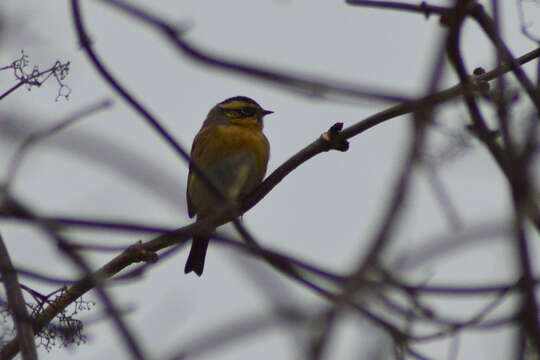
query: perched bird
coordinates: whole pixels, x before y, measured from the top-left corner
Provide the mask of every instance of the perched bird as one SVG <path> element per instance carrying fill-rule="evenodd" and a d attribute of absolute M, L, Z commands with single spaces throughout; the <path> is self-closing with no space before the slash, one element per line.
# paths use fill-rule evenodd
<path fill-rule="evenodd" d="M 208 114 L 200 130 L 194 139 L 191 152 L 191 160 L 196 163 L 228 199 L 239 200 L 246 196 L 261 183 L 266 171 L 269 154 L 269 143 L 263 132 L 263 117 L 274 112 L 264 109 L 252 99 L 242 96 L 238 96 L 227 99 L 213 107 Z M 196 214 L 198 220 L 219 211 L 222 201 L 206 184 L 190 165 L 187 190 L 187 197 L 188 213 L 191 218 Z M 207 237 L 193 237 L 192 246 L 184 269 L 186 274 L 192 271 L 201 276 L 204 266 L 205 257 L 209 241 Z"/>

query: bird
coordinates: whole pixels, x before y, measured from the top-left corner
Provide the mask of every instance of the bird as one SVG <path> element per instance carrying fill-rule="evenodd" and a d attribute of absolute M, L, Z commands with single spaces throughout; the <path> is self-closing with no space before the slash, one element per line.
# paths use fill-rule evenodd
<path fill-rule="evenodd" d="M 201 128 L 195 137 L 191 149 L 186 198 L 189 218 L 196 216 L 198 221 L 218 212 L 223 201 L 207 184 L 202 178 L 203 175 L 194 170 L 193 162 L 228 200 L 241 200 L 257 187 L 262 181 L 266 172 L 270 148 L 269 141 L 263 133 L 263 118 L 274 112 L 262 108 L 257 102 L 247 96 L 237 96 L 226 99 L 214 106 L 209 112 Z M 184 271 L 187 275 L 192 271 L 201 276 L 203 272 L 209 238 L 202 236 L 194 236 Z"/>

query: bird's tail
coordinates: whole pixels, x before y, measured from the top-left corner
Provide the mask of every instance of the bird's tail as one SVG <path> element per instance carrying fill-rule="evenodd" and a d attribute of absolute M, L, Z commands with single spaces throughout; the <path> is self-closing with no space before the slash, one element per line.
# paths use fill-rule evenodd
<path fill-rule="evenodd" d="M 186 274 L 193 271 L 199 276 L 201 276 L 203 271 L 204 267 L 205 258 L 209 242 L 209 238 L 203 238 L 195 237 L 192 241 L 192 246 L 187 260 L 185 266 L 184 270 Z"/>

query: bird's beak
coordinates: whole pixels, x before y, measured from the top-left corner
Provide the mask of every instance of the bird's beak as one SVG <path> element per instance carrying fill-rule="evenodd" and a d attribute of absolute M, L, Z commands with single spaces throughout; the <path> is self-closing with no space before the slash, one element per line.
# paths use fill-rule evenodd
<path fill-rule="evenodd" d="M 262 112 L 263 116 L 268 115 L 274 113 L 274 111 L 267 110 L 263 110 Z"/>

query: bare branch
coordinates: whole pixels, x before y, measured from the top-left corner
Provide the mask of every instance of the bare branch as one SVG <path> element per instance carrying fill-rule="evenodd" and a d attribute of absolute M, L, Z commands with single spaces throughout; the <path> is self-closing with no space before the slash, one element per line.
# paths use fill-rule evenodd
<path fill-rule="evenodd" d="M 122 319 L 119 312 L 108 295 L 104 290 L 102 285 L 103 279 L 99 277 L 94 277 L 90 267 L 84 259 L 77 253 L 71 249 L 69 241 L 57 233 L 56 230 L 46 223 L 41 223 L 38 218 L 29 210 L 19 202 L 17 202 L 12 198 L 8 198 L 3 201 L 9 202 L 11 208 L 17 209 L 17 212 L 24 214 L 29 218 L 33 219 L 43 232 L 55 242 L 60 250 L 77 266 L 87 275 L 85 281 L 90 283 L 92 287 L 96 288 L 97 292 L 105 305 L 109 314 L 114 321 L 128 348 L 136 359 L 144 360 L 145 358 L 138 344 Z M 2 349 L 0 356 L 3 358 L 8 358 L 16 353 L 9 353 L 9 344 Z M 48 321 L 44 323 L 35 318 L 34 327 L 34 331 L 38 332 Z M 139 257 L 145 261 L 148 256 L 146 252 L 139 252 Z M 65 307 L 58 309 L 52 309 L 53 315 L 49 321 Z M 133 251 L 133 249 L 129 248 L 125 251 Z M 43 311 L 46 313 L 50 306 Z M 11 349 L 12 351 L 17 349 Z"/>
<path fill-rule="evenodd" d="M 26 305 L 17 277 L 16 273 L 11 262 L 10 257 L 1 234 L 0 236 L 0 272 L 2 275 L 2 281 L 6 290 L 10 310 L 11 308 L 13 320 L 16 326 L 17 331 L 17 335 L 16 339 L 20 349 L 23 360 L 32 360 L 37 359 L 36 347 L 34 343 L 34 335 L 31 323 L 31 319 L 26 309 Z"/>

